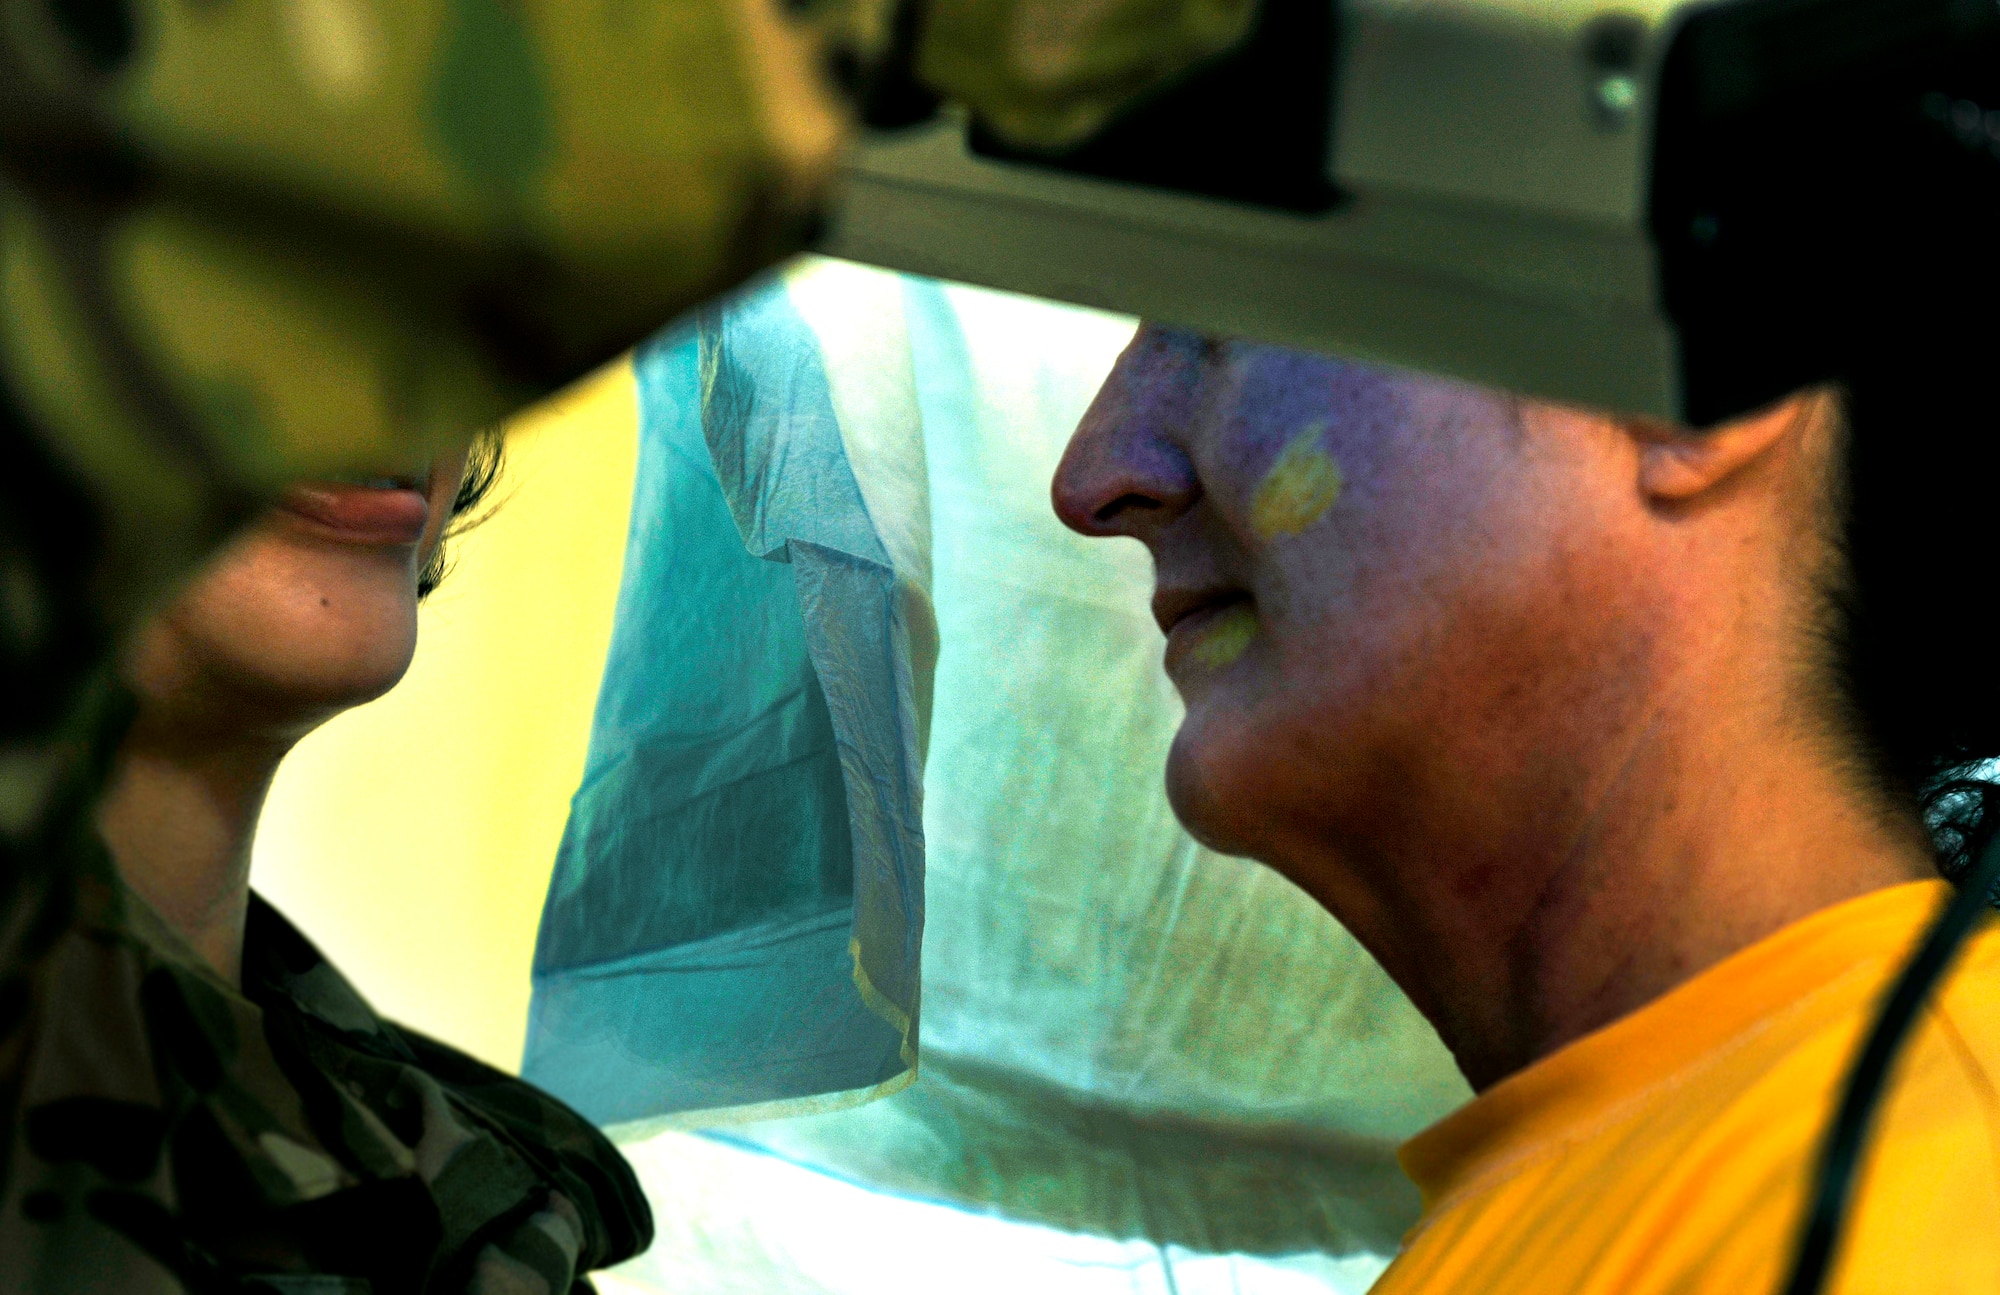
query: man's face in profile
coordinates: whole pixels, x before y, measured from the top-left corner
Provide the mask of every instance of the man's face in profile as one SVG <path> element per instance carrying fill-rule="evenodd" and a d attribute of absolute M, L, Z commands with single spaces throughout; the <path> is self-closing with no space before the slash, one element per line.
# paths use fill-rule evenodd
<path fill-rule="evenodd" d="M 1133 536 L 1150 548 L 1158 574 L 1153 610 L 1167 636 L 1166 667 L 1189 708 L 1169 761 L 1168 785 L 1177 811 L 1195 833 L 1217 847 L 1284 863 L 1300 839 L 1337 840 L 1384 814 L 1449 813 L 1455 796 L 1430 793 L 1474 783 L 1498 793 L 1527 766 L 1579 756 L 1562 733 L 1578 709 L 1641 704 L 1618 687 L 1617 653 L 1646 654 L 1648 642 L 1618 630 L 1613 611 L 1639 573 L 1612 533 L 1628 522 L 1615 493 L 1631 494 L 1633 446 L 1607 419 L 1526 402 L 1455 382 L 1273 347 L 1147 327 L 1135 337 L 1080 426 L 1054 481 L 1055 503 L 1066 523 L 1088 534 Z M 1295 877 L 1315 892 L 1340 883 L 1333 877 Z"/>

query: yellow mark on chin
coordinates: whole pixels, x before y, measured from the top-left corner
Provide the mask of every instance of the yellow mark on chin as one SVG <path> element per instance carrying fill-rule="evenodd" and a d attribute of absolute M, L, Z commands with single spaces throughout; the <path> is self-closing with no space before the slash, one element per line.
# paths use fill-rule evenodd
<path fill-rule="evenodd" d="M 1301 532 L 1320 519 L 1337 498 L 1344 482 L 1337 463 L 1320 443 L 1327 424 L 1318 421 L 1303 429 L 1284 447 L 1253 496 L 1250 512 L 1251 529 L 1264 541 Z"/>
<path fill-rule="evenodd" d="M 1219 669 L 1233 663 L 1243 655 L 1256 635 L 1258 626 L 1256 615 L 1248 603 L 1237 603 L 1218 613 L 1210 623 L 1202 628 L 1199 637 L 1190 650 L 1190 656 L 1196 664 L 1209 669 Z"/>

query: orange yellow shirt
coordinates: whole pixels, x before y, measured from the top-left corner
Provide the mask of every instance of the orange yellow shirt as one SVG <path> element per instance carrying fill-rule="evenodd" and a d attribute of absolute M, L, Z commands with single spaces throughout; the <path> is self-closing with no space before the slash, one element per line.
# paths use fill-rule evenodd
<path fill-rule="evenodd" d="M 1819 1141 L 1850 1059 L 1884 989 L 1949 891 L 1941 881 L 1884 889 L 1814 914 L 1708 969 L 1652 1003 L 1511 1076 L 1404 1146 L 1401 1161 L 1424 1195 L 1425 1212 L 1371 1295 L 1755 1295 L 1776 1291 L 1787 1266 Z M 1829 1290 L 1845 1295 L 2000 1295 L 2000 930 L 1989 925 L 1964 951 L 1906 1047 L 1878 1121 Z"/>

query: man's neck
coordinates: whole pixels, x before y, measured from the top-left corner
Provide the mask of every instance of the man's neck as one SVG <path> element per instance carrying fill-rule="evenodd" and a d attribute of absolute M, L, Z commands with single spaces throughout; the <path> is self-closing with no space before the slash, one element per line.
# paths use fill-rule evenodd
<path fill-rule="evenodd" d="M 1822 909 L 1882 888 L 1937 875 L 1921 838 L 1883 813 L 1865 811 L 1861 797 L 1844 793 L 1838 773 L 1806 757 L 1789 760 L 1778 756 L 1732 780 L 1702 779 L 1699 796 L 1668 799 L 1654 814 L 1623 817 L 1617 834 L 1589 845 L 1549 878 L 1545 900 L 1515 925 L 1508 953 L 1514 981 L 1535 987 L 1534 1001 L 1517 1005 L 1516 1055 L 1504 1059 L 1513 1070 L 1636 1010 L 1711 966 Z"/>
<path fill-rule="evenodd" d="M 1450 837 L 1398 843 L 1371 871 L 1418 880 L 1378 898 L 1363 938 L 1436 1025 L 1474 1087 L 1480 1091 L 1582 1036 L 1633 1012 L 1714 964 L 1820 909 L 1887 886 L 1937 876 L 1919 822 L 1879 805 L 1823 746 L 1795 733 L 1749 734 L 1656 718 L 1626 734 L 1619 758 L 1597 762 L 1598 786 L 1580 777 L 1565 786 L 1517 787 L 1485 804 L 1568 804 L 1535 834 L 1466 814 Z"/>
<path fill-rule="evenodd" d="M 149 726 L 143 717 L 121 748 L 114 777 L 99 811 L 100 829 L 125 881 L 230 982 L 239 981 L 252 836 L 273 775 L 291 742 L 247 735 L 194 737 Z"/>

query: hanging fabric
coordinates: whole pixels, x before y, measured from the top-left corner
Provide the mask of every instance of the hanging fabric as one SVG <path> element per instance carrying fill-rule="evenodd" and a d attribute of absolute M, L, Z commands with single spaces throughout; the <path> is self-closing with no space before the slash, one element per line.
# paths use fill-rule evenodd
<path fill-rule="evenodd" d="M 660 338 L 636 356 L 641 442 L 624 576 L 584 773 L 559 852 L 537 942 L 524 1073 L 602 1124 L 675 1124 L 823 1108 L 877 1096 L 908 1081 L 915 1066 L 923 902 L 922 767 L 935 637 L 928 596 L 928 507 L 916 404 L 902 383 L 833 381 L 810 316 L 832 298 L 881 292 L 880 277 L 815 263 L 778 278 Z M 909 371 L 894 330 L 863 335 L 885 355 L 845 357 L 859 374 L 870 357 Z"/>

